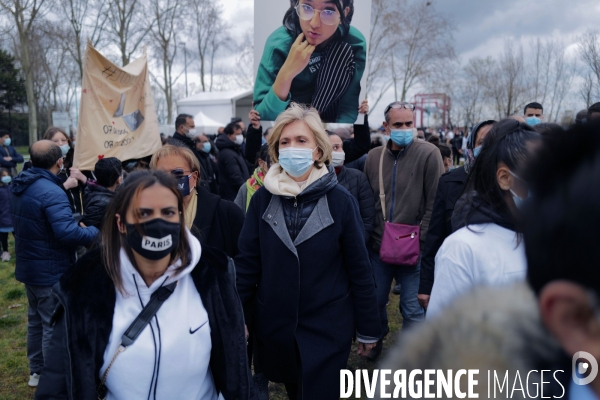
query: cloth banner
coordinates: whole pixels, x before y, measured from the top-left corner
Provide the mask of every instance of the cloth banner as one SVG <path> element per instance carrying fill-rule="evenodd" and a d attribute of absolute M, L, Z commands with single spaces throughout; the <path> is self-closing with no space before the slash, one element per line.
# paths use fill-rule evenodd
<path fill-rule="evenodd" d="M 88 41 L 85 55 L 79 121 L 74 157 L 74 166 L 82 170 L 93 170 L 98 158 L 115 157 L 121 160 L 137 159 L 154 154 L 161 146 L 158 121 L 149 81 L 147 58 L 145 50 L 143 56 L 121 69 L 102 55 Z"/>

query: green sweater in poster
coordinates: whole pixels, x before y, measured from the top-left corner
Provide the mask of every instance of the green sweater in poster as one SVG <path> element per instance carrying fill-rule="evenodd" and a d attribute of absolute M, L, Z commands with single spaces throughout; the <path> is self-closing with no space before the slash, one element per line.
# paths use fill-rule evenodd
<path fill-rule="evenodd" d="M 254 107 L 260 114 L 262 121 L 274 121 L 279 114 L 285 110 L 291 101 L 304 104 L 311 104 L 319 69 L 322 62 L 322 53 L 314 51 L 306 68 L 299 74 L 293 80 L 288 97 L 285 101 L 280 100 L 272 90 L 272 86 L 280 69 L 287 58 L 290 49 L 295 39 L 288 32 L 283 26 L 273 32 L 267 39 L 257 74 L 254 89 Z M 342 39 L 353 48 L 355 67 L 355 72 L 349 87 L 339 101 L 337 118 L 335 122 L 344 123 L 354 123 L 358 115 L 359 99 L 361 87 L 360 82 L 366 65 L 366 40 L 359 30 L 351 26 L 347 35 Z"/>

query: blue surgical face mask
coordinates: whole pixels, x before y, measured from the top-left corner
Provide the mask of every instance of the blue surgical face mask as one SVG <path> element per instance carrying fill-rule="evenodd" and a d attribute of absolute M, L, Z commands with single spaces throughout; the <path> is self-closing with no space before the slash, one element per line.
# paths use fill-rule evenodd
<path fill-rule="evenodd" d="M 211 143 L 209 142 L 204 142 L 203 144 L 203 148 L 202 150 L 207 153 L 209 153 L 210 152 L 212 147 L 211 148 Z"/>
<path fill-rule="evenodd" d="M 480 153 L 482 149 L 482 146 L 478 146 L 473 149 L 473 154 L 476 159 Z"/>
<path fill-rule="evenodd" d="M 6 146 L 10 146 L 11 144 L 11 140 L 12 139 L 8 138 L 4 140 L 4 145 Z"/>
<path fill-rule="evenodd" d="M 67 144 L 60 146 L 61 151 L 63 156 L 66 156 L 70 149 L 70 146 Z"/>
<path fill-rule="evenodd" d="M 9 184 L 10 183 L 12 179 L 11 176 L 5 175 L 7 176 L 2 176 L 0 179 L 2 183 L 7 184 Z"/>
<path fill-rule="evenodd" d="M 529 117 L 527 118 L 526 119 L 526 123 L 531 126 L 534 126 L 540 123 L 541 123 L 541 119 L 537 117 Z"/>
<path fill-rule="evenodd" d="M 279 149 L 279 165 L 291 176 L 297 178 L 305 174 L 314 163 L 312 154 L 316 149 L 290 147 L 290 148 Z"/>
<path fill-rule="evenodd" d="M 530 194 L 528 190 L 528 195 L 524 198 L 522 198 L 515 193 L 512 189 L 509 189 L 512 195 L 513 200 L 517 209 L 521 209 L 523 203 L 530 195 Z M 511 171 L 509 171 L 510 174 L 517 179 L 524 181 L 524 180 L 517 175 L 515 174 Z"/>
<path fill-rule="evenodd" d="M 393 142 L 397 145 L 403 147 L 409 145 L 413 140 L 413 130 L 411 129 L 401 130 L 403 129 L 392 129 L 390 137 Z"/>

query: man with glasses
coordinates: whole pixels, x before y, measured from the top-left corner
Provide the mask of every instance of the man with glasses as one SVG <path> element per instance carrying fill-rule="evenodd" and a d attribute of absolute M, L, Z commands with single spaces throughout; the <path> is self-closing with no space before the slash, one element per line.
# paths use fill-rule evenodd
<path fill-rule="evenodd" d="M 372 149 L 368 155 L 365 166 L 365 172 L 375 196 L 376 208 L 375 228 L 371 238 L 370 250 L 371 262 L 377 288 L 377 298 L 384 337 L 389 331 L 386 307 L 393 277 L 397 276 L 402 289 L 400 295 L 400 308 L 403 319 L 404 330 L 424 318 L 424 311 L 417 299 L 420 274 L 420 260 L 412 266 L 390 264 L 381 261 L 380 254 L 382 239 L 386 223 L 420 226 L 420 244 L 422 249 L 427 232 L 437 188 L 439 178 L 444 172 L 442 157 L 437 147 L 428 142 L 416 140 L 417 134 L 414 128 L 414 105 L 406 102 L 393 102 L 384 111 L 385 120 L 382 124 L 390 138 L 386 145 Z M 382 347 L 382 338 L 368 357 L 373 361 L 379 357 Z M 380 186 L 380 172 L 382 178 L 385 197 L 385 220 L 383 215 Z"/>

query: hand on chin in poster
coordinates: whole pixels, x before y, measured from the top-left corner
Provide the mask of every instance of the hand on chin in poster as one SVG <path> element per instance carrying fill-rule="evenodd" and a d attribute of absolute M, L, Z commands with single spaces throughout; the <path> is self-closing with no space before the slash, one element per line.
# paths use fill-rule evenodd
<path fill-rule="evenodd" d="M 272 121 L 293 102 L 311 105 L 318 110 L 324 122 L 353 123 L 357 120 L 361 91 L 361 80 L 365 72 L 367 43 L 365 37 L 357 27 L 368 34 L 371 0 L 361 0 L 360 8 L 366 8 L 368 12 L 355 13 L 354 0 L 341 0 L 333 2 L 324 0 L 293 0 L 284 15 L 283 26 L 275 27 L 260 15 L 271 15 L 281 9 L 281 0 L 255 0 L 255 42 L 258 48 L 264 43 L 264 48 L 257 70 L 254 92 L 255 107 L 264 121 Z"/>

